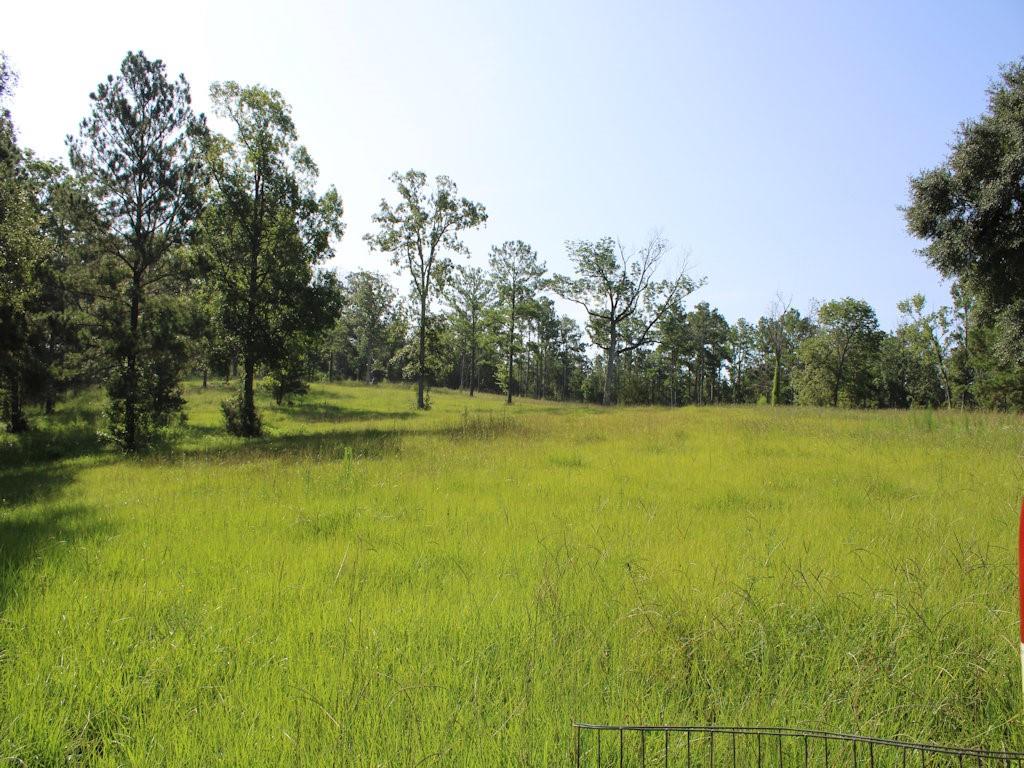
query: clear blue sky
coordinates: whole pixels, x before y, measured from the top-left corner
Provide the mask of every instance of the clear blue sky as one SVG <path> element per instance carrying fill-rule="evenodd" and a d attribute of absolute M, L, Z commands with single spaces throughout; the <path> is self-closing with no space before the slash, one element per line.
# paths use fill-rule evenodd
<path fill-rule="evenodd" d="M 22 78 L 12 106 L 23 144 L 47 156 L 64 156 L 63 138 L 87 111 L 89 90 L 117 65 L 126 50 L 140 48 L 190 79 L 198 108 L 206 110 L 208 83 L 222 78 L 277 87 L 291 103 L 302 139 L 345 201 L 348 230 L 334 263 L 342 271 L 363 267 L 391 270 L 380 256 L 369 255 L 361 238 L 393 170 L 412 168 L 451 175 L 464 193 L 487 204 L 491 219 L 486 229 L 467 238 L 478 264 L 491 244 L 514 238 L 530 241 L 553 269 L 565 270 L 564 240 L 612 235 L 636 244 L 658 228 L 709 282 L 694 298 L 716 304 L 730 319 L 759 317 L 779 290 L 803 310 L 818 301 L 851 294 L 873 303 L 885 328 L 895 325 L 897 300 L 920 290 L 933 302 L 947 302 L 948 290 L 914 252 L 918 244 L 906 235 L 898 206 L 906 201 L 907 177 L 942 160 L 957 123 L 984 110 L 986 88 L 1001 64 L 1024 54 L 1024 2 L 531 2 L 368 2 L 207 3 L 187 1 L 173 4 L 132 2 L 16 3 L 0 41 Z"/>

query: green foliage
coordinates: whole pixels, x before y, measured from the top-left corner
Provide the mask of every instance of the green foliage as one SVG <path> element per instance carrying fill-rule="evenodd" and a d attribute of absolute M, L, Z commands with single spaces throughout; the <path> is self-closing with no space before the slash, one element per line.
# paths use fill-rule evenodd
<path fill-rule="evenodd" d="M 688 314 L 680 303 L 669 308 L 662 320 L 661 327 L 661 347 L 675 374 L 681 365 L 685 365 L 690 374 L 690 386 L 685 399 L 696 404 L 707 404 L 724 400 L 720 385 L 720 374 L 730 355 L 730 326 L 723 316 L 706 302 L 701 302 Z M 674 376 L 673 389 L 678 385 L 678 376 Z M 674 400 L 683 393 L 673 393 Z"/>
<path fill-rule="evenodd" d="M 32 277 L 36 299 L 32 305 L 29 340 L 31 353 L 22 369 L 28 401 L 42 404 L 47 412 L 51 412 L 59 399 L 69 388 L 97 378 L 89 368 L 88 362 L 92 351 L 86 343 L 87 318 L 82 311 L 82 288 L 89 285 L 88 266 L 80 254 L 88 251 L 87 227 L 80 227 L 76 212 L 82 192 L 78 181 L 59 163 L 40 160 L 26 152 L 26 167 L 38 216 L 38 237 L 41 247 Z"/>
<path fill-rule="evenodd" d="M 185 362 L 183 331 L 173 323 L 182 317 L 177 308 L 186 275 L 182 246 L 190 241 L 200 204 L 203 169 L 198 145 L 205 134 L 205 123 L 191 112 L 189 85 L 183 76 L 169 81 L 163 63 L 139 52 L 126 54 L 118 74 L 108 76 L 91 95 L 92 111 L 82 122 L 78 139 L 68 138 L 72 165 L 88 196 L 78 217 L 88 222 L 90 269 L 88 293 L 92 326 L 108 370 L 105 378 L 110 399 L 110 434 L 128 451 L 147 441 L 151 427 L 166 424 L 182 403 L 176 386 Z"/>
<path fill-rule="evenodd" d="M 757 321 L 757 347 L 766 358 L 765 362 L 769 369 L 765 373 L 768 379 L 761 385 L 771 405 L 775 405 L 794 402 L 796 398 L 793 383 L 793 375 L 800 362 L 796 352 L 802 342 L 813 333 L 813 323 L 777 296 L 768 315 Z"/>
<path fill-rule="evenodd" d="M 73 182 L 58 163 L 41 161 L 18 147 L 10 115 L 5 109 L 0 115 L 0 302 L 0 405 L 8 431 L 23 432 L 30 426 L 23 407 L 30 402 L 42 402 L 48 411 L 54 407 L 57 397 L 78 374 L 75 357 L 80 351 L 81 321 L 75 314 L 73 300 L 75 288 L 85 283 L 74 246 L 80 238 L 73 229 Z M 13 80 L 5 59 L 0 58 L 0 106 Z"/>
<path fill-rule="evenodd" d="M 954 339 L 951 310 L 947 307 L 940 307 L 932 312 L 926 312 L 924 295 L 917 294 L 897 305 L 904 320 L 895 333 L 884 338 L 882 344 L 883 367 L 880 374 L 885 381 L 883 387 L 887 392 L 885 404 L 893 407 L 952 405 L 952 395 L 948 371 L 948 363 Z"/>
<path fill-rule="evenodd" d="M 850 298 L 823 303 L 817 310 L 817 327 L 814 334 L 803 341 L 798 351 L 803 366 L 795 379 L 797 399 L 800 404 L 867 406 L 873 402 L 877 357 L 881 336 L 874 311 L 866 302 Z"/>
<path fill-rule="evenodd" d="M 390 378 L 396 371 L 395 359 L 404 344 L 407 329 L 405 315 L 397 293 L 383 274 L 360 270 L 350 273 L 341 286 L 341 311 L 329 339 L 329 375 L 357 378 L 369 383 Z"/>
<path fill-rule="evenodd" d="M 316 272 L 315 267 L 333 255 L 333 241 L 343 235 L 341 200 L 333 186 L 322 196 L 316 193 L 318 170 L 304 147 L 299 144 L 290 109 L 279 92 L 257 86 L 243 87 L 234 82 L 214 83 L 210 93 L 217 113 L 231 121 L 235 134 L 232 139 L 213 134 L 206 143 L 206 156 L 214 183 L 211 200 L 202 219 L 202 254 L 207 272 L 217 291 L 217 320 L 225 336 L 240 353 L 244 370 L 238 416 L 233 427 L 239 435 L 258 436 L 260 421 L 255 411 L 254 384 L 258 366 L 266 366 L 275 376 L 281 398 L 294 391 L 309 367 L 303 360 L 336 322 L 340 296 L 332 275 Z"/>
<path fill-rule="evenodd" d="M 437 291 L 442 290 L 453 265 L 445 253 L 467 253 L 466 247 L 459 238 L 462 232 L 483 225 L 487 219 L 486 207 L 459 195 L 456 184 L 446 176 L 436 176 L 433 189 L 429 189 L 426 174 L 410 169 L 405 174 L 393 173 L 391 177 L 398 195 L 397 202 L 382 201 L 372 220 L 378 228 L 377 233 L 367 233 L 364 238 L 371 249 L 389 254 L 392 264 L 409 274 L 418 323 L 416 371 L 418 408 L 427 408 L 424 396 L 427 380 L 427 342 L 430 305 Z"/>
<path fill-rule="evenodd" d="M 953 312 L 956 317 L 954 328 L 956 343 L 951 353 L 949 363 L 951 384 L 955 400 L 960 406 L 1024 410 L 1024 362 L 1006 352 L 1006 345 L 1013 336 L 1006 333 L 1005 315 L 993 310 L 990 305 L 980 301 L 965 286 L 957 284 L 953 290 L 954 301 Z"/>
<path fill-rule="evenodd" d="M 518 325 L 525 315 L 530 312 L 547 267 L 539 261 L 535 249 L 522 241 L 507 241 L 500 246 L 492 247 L 489 258 L 491 281 L 496 293 L 496 304 L 502 324 L 501 339 L 507 364 L 502 381 L 502 386 L 506 393 L 506 402 L 511 404 L 513 396 L 513 362 L 517 347 L 521 343 Z"/>
<path fill-rule="evenodd" d="M 240 393 L 233 397 L 222 401 L 220 407 L 228 433 L 237 437 L 250 437 L 262 434 L 262 420 L 258 410 L 243 407 L 242 395 Z"/>
<path fill-rule="evenodd" d="M 460 370 L 459 389 L 461 389 L 467 378 L 470 397 L 474 395 L 477 386 L 480 364 L 487 355 L 491 340 L 488 336 L 488 314 L 493 305 L 492 286 L 486 273 L 481 268 L 456 265 L 444 292 L 445 298 L 453 313 L 453 327 L 463 364 L 468 370 L 468 376 Z"/>
<path fill-rule="evenodd" d="M 588 314 L 587 329 L 592 342 L 603 350 L 606 368 L 603 398 L 603 403 L 610 406 L 615 400 L 617 386 L 616 363 L 619 355 L 647 345 L 656 326 L 669 307 L 679 302 L 704 282 L 691 280 L 684 270 L 671 279 L 657 280 L 657 272 L 669 248 L 668 242 L 659 235 L 653 235 L 643 247 L 628 251 L 621 243 L 607 237 L 594 242 L 572 240 L 566 244 L 567 254 L 575 269 L 576 276 L 556 275 L 548 282 L 549 288 L 562 298 L 582 306 Z"/>
<path fill-rule="evenodd" d="M 1021 234 L 1024 229 L 1024 200 L 1020 191 L 1024 188 L 1024 59 L 1005 67 L 999 80 L 988 89 L 988 110 L 979 118 L 962 123 L 947 160 L 939 167 L 923 172 L 911 180 L 911 201 L 905 212 L 908 229 L 912 234 L 929 242 L 922 251 L 928 262 L 945 276 L 957 279 L 1005 319 L 1017 335 L 1024 333 L 1024 251 Z M 1016 355 L 1021 355 L 1022 344 L 1016 344 Z"/>
<path fill-rule="evenodd" d="M 406 306 L 385 277 L 356 270 L 343 286 L 320 268 L 343 232 L 341 201 L 334 187 L 318 194 L 318 169 L 299 140 L 290 108 L 280 92 L 219 82 L 210 90 L 216 112 L 234 128 L 231 137 L 211 135 L 190 107 L 188 83 L 140 53 L 128 53 L 118 73 L 96 87 L 91 112 L 70 144 L 73 172 L 19 149 L 8 111 L 0 116 L 0 403 L 8 429 L 26 429 L 25 404 L 40 404 L 48 414 L 67 390 L 101 380 L 111 399 L 104 433 L 129 450 L 173 423 L 184 402 L 179 383 L 183 368 L 230 378 L 243 368 L 235 431 L 259 430 L 253 383 L 262 377 L 282 405 L 319 375 L 377 381 L 416 377 L 418 405 L 425 405 L 428 384 L 563 400 L 680 405 L 759 401 L 860 406 L 1024 407 L 1024 309 L 1017 288 L 1022 85 L 1024 62 L 1009 66 L 991 90 L 987 114 L 964 125 L 945 165 L 916 177 L 906 215 L 910 230 L 929 241 L 925 254 L 945 275 L 957 277 L 952 307 L 926 308 L 920 295 L 900 303 L 901 323 L 890 335 L 868 330 L 847 335 L 842 319 L 818 317 L 820 327 L 779 298 L 758 322 L 731 324 L 706 301 L 688 311 L 683 299 L 699 285 L 683 272 L 665 281 L 657 276 L 669 246 L 659 235 L 633 250 L 610 238 L 566 243 L 575 274 L 543 280 L 535 252 L 520 241 L 505 243 L 492 254 L 493 281 L 478 267 L 455 266 L 450 256 L 468 253 L 460 234 L 487 221 L 484 207 L 460 195 L 450 178 L 411 171 L 391 176 L 397 195 L 381 203 L 366 241 L 410 277 L 412 306 Z M 591 359 L 577 324 L 557 313 L 545 289 L 586 308 L 588 340 L 601 351 Z M 10 90 L 14 76 L 4 58 L 0 68 L 0 101 Z M 519 253 L 532 256 L 534 265 L 514 264 Z M 440 294 L 446 302 L 442 312 L 431 305 Z"/>
<path fill-rule="evenodd" d="M 39 236 L 39 223 L 23 155 L 17 144 L 13 121 L 6 102 L 16 79 L 5 56 L 0 56 L 0 408 L 7 432 L 25 432 L 29 425 L 22 406 L 25 372 L 32 355 L 32 311 L 39 299 L 40 287 L 34 274 L 39 265 L 43 244 Z"/>

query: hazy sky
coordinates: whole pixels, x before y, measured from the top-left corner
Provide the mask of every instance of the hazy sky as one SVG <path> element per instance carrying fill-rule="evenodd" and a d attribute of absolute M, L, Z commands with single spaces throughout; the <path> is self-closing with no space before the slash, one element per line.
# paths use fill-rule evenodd
<path fill-rule="evenodd" d="M 897 207 L 906 201 L 907 177 L 942 160 L 957 123 L 984 110 L 986 88 L 1001 64 L 1024 54 L 1024 2 L 633 2 L 232 2 L 38 2 L 12 3 L 0 41 L 21 77 L 12 108 L 22 144 L 46 156 L 65 157 L 64 138 L 88 111 L 88 93 L 134 48 L 188 76 L 198 110 L 207 110 L 210 81 L 229 79 L 277 87 L 289 101 L 303 142 L 344 199 L 347 227 L 335 264 L 342 272 L 361 267 L 392 269 L 360 239 L 394 169 L 450 174 L 463 193 L 486 204 L 491 218 L 485 230 L 467 237 L 475 263 L 484 264 L 489 246 L 510 238 L 530 241 L 553 270 L 567 269 L 563 241 L 612 235 L 633 244 L 659 229 L 708 283 L 691 301 L 708 300 L 731 319 L 759 317 L 779 290 L 804 310 L 814 301 L 850 295 L 872 302 L 885 328 L 896 323 L 896 301 L 920 290 L 937 303 L 947 301 L 948 290 L 917 255 Z"/>

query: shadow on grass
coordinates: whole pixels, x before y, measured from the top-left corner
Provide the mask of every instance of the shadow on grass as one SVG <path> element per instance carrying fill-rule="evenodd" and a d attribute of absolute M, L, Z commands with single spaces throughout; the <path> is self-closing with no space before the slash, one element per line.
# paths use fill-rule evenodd
<path fill-rule="evenodd" d="M 56 506 L 42 513 L 29 516 L 24 514 L 8 517 L 0 511 L 0 614 L 16 598 L 23 571 L 37 561 L 50 556 L 49 550 L 98 535 L 109 527 L 93 520 L 94 510 L 84 505 L 70 504 Z"/>
<path fill-rule="evenodd" d="M 290 405 L 273 406 L 270 410 L 296 420 L 311 423 L 341 423 L 363 421 L 386 420 L 403 420 L 412 418 L 416 415 L 412 410 L 398 411 L 380 411 L 346 408 L 339 405 L 321 401 L 322 402 L 300 402 Z"/>
<path fill-rule="evenodd" d="M 414 410 L 384 411 L 346 408 L 329 402 L 317 401 L 285 406 L 264 406 L 268 410 L 304 423 L 342 425 L 378 421 L 393 423 L 377 427 L 329 429 L 325 431 L 275 434 L 253 439 L 230 438 L 222 425 L 182 424 L 162 434 L 134 458 L 151 465 L 175 460 L 203 458 L 228 461 L 248 461 L 266 458 L 300 461 L 333 461 L 348 458 L 380 458 L 398 453 L 404 440 L 439 436 L 447 441 L 486 441 L 510 434 L 521 434 L 527 429 L 523 420 L 508 413 L 474 413 L 467 411 L 424 428 L 414 429 L 393 422 L 406 422 L 419 416 Z M 97 436 L 98 412 L 72 408 L 31 432 L 0 445 L 0 498 L 6 506 L 33 503 L 50 497 L 73 478 L 73 471 L 62 461 L 91 454 L 116 462 L 122 456 Z"/>
<path fill-rule="evenodd" d="M 413 434 L 425 434 L 402 429 L 372 429 L 344 430 L 319 433 L 305 433 L 267 436 L 256 438 L 231 438 L 226 441 L 196 448 L 176 450 L 169 456 L 187 458 L 206 458 L 224 461 L 248 461 L 267 458 L 297 461 L 330 461 L 346 459 L 350 450 L 352 458 L 380 458 L 398 453 L 403 437 Z M 167 454 L 157 458 L 168 458 Z"/>
<path fill-rule="evenodd" d="M 465 410 L 461 415 L 430 430 L 430 434 L 441 436 L 451 441 L 476 440 L 491 440 L 507 435 L 521 435 L 526 433 L 528 425 L 520 418 L 510 413 L 471 413 Z"/>
<path fill-rule="evenodd" d="M 78 409 L 53 415 L 48 423 L 34 426 L 29 432 L 10 438 L 0 443 L 0 467 L 5 468 L 25 466 L 101 453 L 105 447 L 98 433 L 97 422 L 98 414 Z"/>
<path fill-rule="evenodd" d="M 0 613 L 10 603 L 17 591 L 24 569 L 47 556 L 50 549 L 98 533 L 102 528 L 91 519 L 95 511 L 86 505 L 61 501 L 61 494 L 73 480 L 80 467 L 72 461 L 77 458 L 94 455 L 111 459 L 115 457 L 97 434 L 99 411 L 86 407 L 71 407 L 34 420 L 30 432 L 0 440 Z"/>
<path fill-rule="evenodd" d="M 0 515 L 12 507 L 48 501 L 56 496 L 73 478 L 73 473 L 69 467 L 60 462 L 42 462 L 34 465 L 25 464 L 3 469 L 0 473 Z"/>
<path fill-rule="evenodd" d="M 191 449 L 176 449 L 162 457 L 205 458 L 224 461 L 248 461 L 266 458 L 296 461 L 333 461 L 344 460 L 349 456 L 360 459 L 379 459 L 399 453 L 405 441 L 434 437 L 440 437 L 451 443 L 470 441 L 490 441 L 506 435 L 523 435 L 528 429 L 521 419 L 505 414 L 462 414 L 462 416 L 447 420 L 429 428 L 415 429 L 400 426 L 357 429 L 342 429 L 324 432 L 273 435 L 250 439 L 232 438 Z"/>

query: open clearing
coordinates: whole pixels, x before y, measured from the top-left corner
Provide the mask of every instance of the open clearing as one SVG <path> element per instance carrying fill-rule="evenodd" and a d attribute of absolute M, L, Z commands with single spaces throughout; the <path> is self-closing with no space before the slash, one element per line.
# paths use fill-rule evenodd
<path fill-rule="evenodd" d="M 188 390 L 189 420 L 161 450 L 134 460 L 97 447 L 92 421 L 102 397 L 80 399 L 21 441 L 0 444 L 0 759 L 27 765 L 566 765 L 572 720 L 789 725 L 993 747 L 1024 748 L 1016 624 L 1016 505 L 1024 477 L 1024 423 L 1019 416 L 983 413 L 861 412 L 749 407 L 609 409 L 520 401 L 508 409 L 498 397 L 434 391 L 432 411 L 417 414 L 409 388 L 318 385 L 293 407 L 263 406 L 269 437 L 247 443 L 224 435 L 218 405 L 233 389 Z"/>

